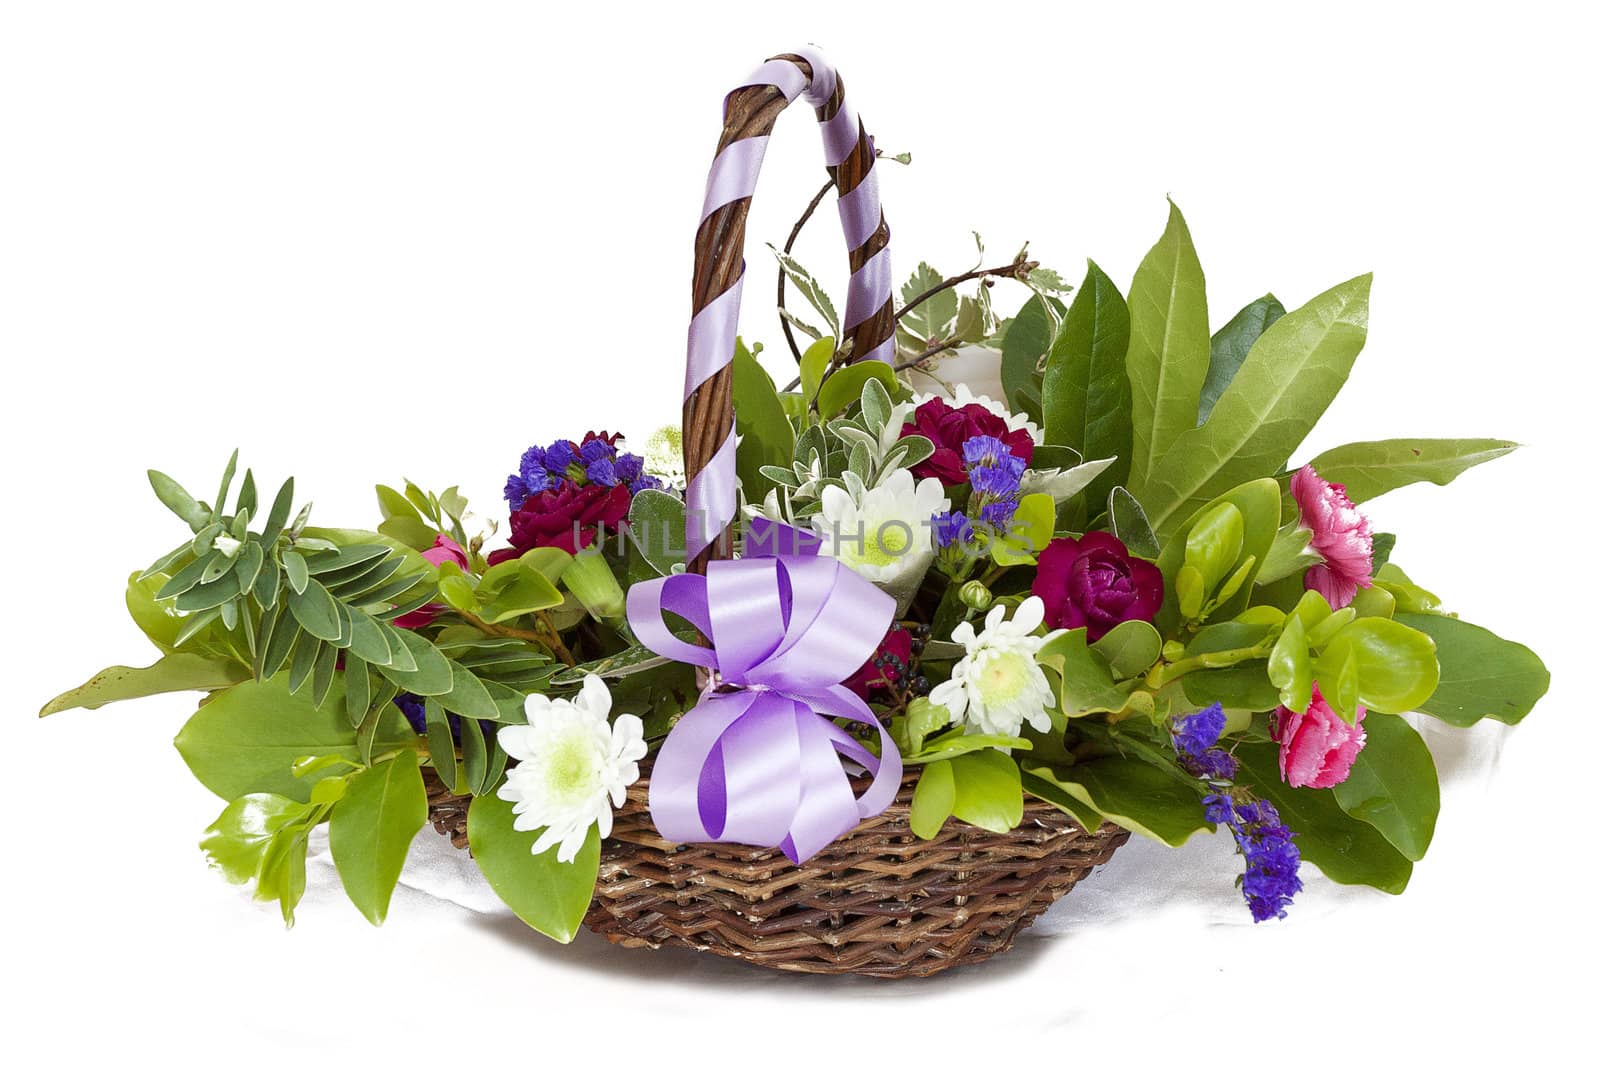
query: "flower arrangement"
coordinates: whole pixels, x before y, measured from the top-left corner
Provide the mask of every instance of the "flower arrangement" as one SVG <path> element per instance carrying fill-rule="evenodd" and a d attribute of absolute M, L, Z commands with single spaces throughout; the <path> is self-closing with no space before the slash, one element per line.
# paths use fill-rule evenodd
<path fill-rule="evenodd" d="M 1255 921 L 1285 917 L 1310 862 L 1334 880 L 1399 893 L 1429 845 L 1439 805 L 1438 777 L 1412 712 L 1464 728 L 1484 717 L 1517 723 L 1544 693 L 1549 677 L 1532 651 L 1455 616 L 1395 562 L 1396 536 L 1373 530 L 1362 504 L 1419 481 L 1440 484 L 1515 447 L 1506 441 L 1401 439 L 1352 443 L 1290 466 L 1295 451 L 1337 393 L 1365 341 L 1369 276 L 1344 281 L 1290 311 L 1269 294 L 1212 329 L 1200 262 L 1177 207 L 1124 293 L 1092 261 L 1076 289 L 1026 256 L 947 277 L 921 264 L 890 303 L 895 339 L 883 358 L 859 359 L 827 293 L 785 250 L 779 265 L 822 325 L 779 307 L 799 375 L 781 389 L 741 341 L 730 359 L 739 521 L 704 523 L 676 430 L 660 431 L 639 454 L 619 435 L 597 431 L 528 448 L 505 481 L 506 537 L 473 516 L 459 490 L 377 486 L 380 521 L 370 530 L 313 526 L 289 479 L 268 503 L 248 469 L 235 490 L 236 454 L 209 501 L 152 470 L 154 493 L 189 529 L 181 543 L 128 580 L 126 607 L 161 655 L 147 668 L 111 667 L 44 706 L 44 714 L 177 690 L 208 694 L 175 741 L 187 766 L 225 805 L 200 844 L 212 865 L 294 919 L 311 831 L 323 824 L 342 884 L 363 916 L 382 923 L 413 838 L 440 805 L 466 809 L 466 838 L 486 880 L 534 930 L 568 941 L 587 912 L 615 816 L 648 773 L 648 811 L 662 838 L 777 849 L 798 866 L 882 811 L 910 783 L 909 833 L 930 841 L 958 822 L 1004 836 L 1040 801 L 1088 832 L 1114 826 L 1177 847 L 1197 833 L 1229 831 L 1241 852 L 1241 892 Z M 940 373 L 958 349 L 992 353 L 1002 395 L 982 395 Z M 1011 318 L 997 314 L 990 291 L 1002 279 L 1024 287 L 1027 299 Z M 729 559 L 697 567 L 709 525 Z"/>

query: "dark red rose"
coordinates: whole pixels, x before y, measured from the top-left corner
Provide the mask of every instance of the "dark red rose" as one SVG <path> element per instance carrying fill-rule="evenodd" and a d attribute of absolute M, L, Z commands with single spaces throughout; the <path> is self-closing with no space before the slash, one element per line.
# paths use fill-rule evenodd
<path fill-rule="evenodd" d="M 891 683 L 902 684 L 910 658 L 912 641 L 910 632 L 896 624 L 891 628 L 870 659 L 849 678 L 841 684 L 864 700 L 870 699 L 871 690 L 885 688 Z"/>
<path fill-rule="evenodd" d="M 511 547 L 497 550 L 489 555 L 490 565 L 519 557 L 535 547 L 554 546 L 573 554 L 592 544 L 602 527 L 612 530 L 627 517 L 632 496 L 624 485 L 608 487 L 592 484 L 579 487 L 567 480 L 557 488 L 532 495 L 510 517 Z"/>
<path fill-rule="evenodd" d="M 612 433 L 591 430 L 586 433 L 579 445 L 597 439 L 615 448 L 623 436 L 620 432 Z"/>
<path fill-rule="evenodd" d="M 1131 620 L 1153 621 L 1161 605 L 1164 593 L 1162 574 L 1151 562 L 1131 557 L 1125 545 L 1110 533 L 1091 531 L 1080 538 L 1056 538 L 1040 553 L 1032 593 L 1044 600 L 1047 624 L 1052 628 L 1074 629 L 1087 626 L 1089 641 L 1097 641 L 1118 623 Z"/>
<path fill-rule="evenodd" d="M 918 478 L 935 477 L 948 486 L 966 484 L 967 478 L 962 451 L 964 443 L 975 436 L 989 436 L 997 438 L 1009 446 L 1013 455 L 1021 457 L 1026 462 L 1031 462 L 1034 448 L 1033 437 L 1024 429 L 1009 430 L 1003 419 L 981 405 L 972 403 L 959 408 L 950 407 L 942 398 L 935 397 L 918 406 L 911 419 L 902 429 L 901 436 L 918 435 L 928 438 L 935 445 L 935 453 L 912 470 Z"/>

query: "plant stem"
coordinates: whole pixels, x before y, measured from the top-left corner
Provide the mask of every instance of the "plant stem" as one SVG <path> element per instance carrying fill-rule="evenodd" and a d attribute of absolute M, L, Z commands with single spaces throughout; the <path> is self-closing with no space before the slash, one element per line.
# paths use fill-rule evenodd
<path fill-rule="evenodd" d="M 811 200 L 794 225 L 783 247 L 784 255 L 790 254 L 795 243 L 804 226 L 809 220 L 827 193 L 836 184 L 831 176 Z M 791 325 L 787 318 L 780 314 L 780 322 L 786 340 L 797 363 L 801 361 L 802 355 L 795 339 Z M 786 292 L 786 272 L 779 266 L 777 284 L 777 306 L 781 313 L 786 310 L 785 300 Z"/>
<path fill-rule="evenodd" d="M 545 631 L 515 628 L 488 622 L 472 614 L 457 612 L 461 617 L 480 631 L 492 636 L 510 637 L 541 645 L 554 654 L 567 666 L 574 666 L 576 661 L 542 611 L 537 616 Z"/>
<path fill-rule="evenodd" d="M 1038 262 L 1019 258 L 1006 265 L 993 268 L 975 269 L 948 279 L 928 289 L 904 305 L 895 315 L 896 323 L 918 305 L 940 292 L 973 280 L 1002 277 L 1015 279 L 1023 276 L 1039 266 Z"/>

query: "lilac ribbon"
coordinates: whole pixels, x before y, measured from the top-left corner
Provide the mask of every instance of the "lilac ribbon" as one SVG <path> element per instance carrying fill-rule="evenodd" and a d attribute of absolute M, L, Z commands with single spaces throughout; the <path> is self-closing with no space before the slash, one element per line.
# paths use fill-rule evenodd
<path fill-rule="evenodd" d="M 832 558 L 818 556 L 815 538 L 789 527 L 757 520 L 747 537 L 744 558 L 709 563 L 707 575 L 681 574 L 637 584 L 628 591 L 627 618 L 640 642 L 659 654 L 714 671 L 713 683 L 668 735 L 655 760 L 649 792 L 650 811 L 659 833 L 668 840 L 731 842 L 779 849 L 799 865 L 864 819 L 880 814 L 894 798 L 902 776 L 899 751 L 867 705 L 841 684 L 874 652 L 894 618 L 894 599 Z M 710 648 L 692 644 L 670 632 L 664 613 L 680 616 L 710 639 Z M 881 757 L 834 723 L 843 718 L 878 730 Z M 873 774 L 872 784 L 857 798 L 839 756 L 859 764 Z"/>
<path fill-rule="evenodd" d="M 685 495 L 690 522 L 686 538 L 687 557 L 693 559 L 724 533 L 734 518 L 735 455 L 731 430 L 702 470 L 689 481 Z M 685 398 L 730 363 L 733 357 L 743 277 L 742 267 L 738 280 L 694 316 L 688 332 Z M 729 142 L 715 157 L 707 181 L 701 221 L 723 206 L 753 196 L 769 139 L 764 135 Z M 773 59 L 763 64 L 737 87 L 774 85 L 790 103 L 801 97 L 813 108 L 824 107 L 838 86 L 837 72 L 823 54 L 809 47 L 794 50 L 808 64 L 810 75 L 789 59 Z M 892 281 L 888 248 L 884 247 L 850 276 L 843 325 L 851 330 L 879 312 L 891 301 Z M 884 224 L 875 168 L 869 168 L 854 191 L 839 198 L 838 209 L 848 248 L 854 252 Z M 849 100 L 841 98 L 838 109 L 827 119 L 819 119 L 825 164 L 839 167 L 855 151 L 863 131 Z M 868 352 L 856 352 L 852 359 L 891 361 L 895 353 L 893 334 Z"/>

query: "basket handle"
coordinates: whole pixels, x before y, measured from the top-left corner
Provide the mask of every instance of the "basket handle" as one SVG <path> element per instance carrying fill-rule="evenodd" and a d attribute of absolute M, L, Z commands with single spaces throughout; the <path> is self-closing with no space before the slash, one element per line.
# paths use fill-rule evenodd
<path fill-rule="evenodd" d="M 743 246 L 750 201 L 770 133 L 780 112 L 799 95 L 814 107 L 821 128 L 826 165 L 839 193 L 839 212 L 849 251 L 851 276 L 843 326 L 853 362 L 868 359 L 890 360 L 894 352 L 894 321 L 887 227 L 880 208 L 872 141 L 845 100 L 843 82 L 819 51 L 806 47 L 768 60 L 725 97 L 723 131 L 707 182 L 702 219 L 696 234 L 683 421 L 686 476 L 686 551 L 689 572 L 704 574 L 708 561 L 731 556 L 731 538 L 725 536 L 735 517 L 737 497 L 732 398 L 732 364 L 744 267 Z"/>

